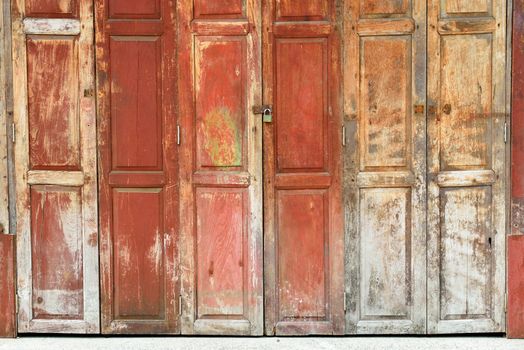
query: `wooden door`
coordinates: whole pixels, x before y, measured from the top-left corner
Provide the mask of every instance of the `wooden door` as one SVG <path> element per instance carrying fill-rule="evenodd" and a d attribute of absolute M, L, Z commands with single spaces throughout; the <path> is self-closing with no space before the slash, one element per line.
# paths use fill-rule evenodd
<path fill-rule="evenodd" d="M 96 132 L 94 82 L 93 9 L 91 0 L 14 0 L 13 6 L 14 109 L 16 133 L 15 138 L 17 237 L 18 290 L 19 304 L 19 332 L 71 333 L 97 333 L 99 329 L 98 246 L 96 171 Z"/>
<path fill-rule="evenodd" d="M 430 333 L 504 332 L 505 328 L 504 297 L 505 287 L 505 226 L 506 222 L 505 201 L 505 97 L 506 0 L 433 0 L 428 2 L 428 96 L 429 112 L 428 159 L 429 175 L 428 204 L 428 329 Z"/>
<path fill-rule="evenodd" d="M 346 3 L 345 12 L 346 43 L 345 58 L 345 127 L 347 131 L 347 144 L 344 150 L 344 210 L 346 221 L 346 309 L 347 332 L 355 334 L 418 334 L 426 332 L 426 180 L 426 133 L 425 110 L 426 88 L 426 0 L 382 1 L 353 0 Z"/>
<path fill-rule="evenodd" d="M 102 301 L 102 333 L 140 334 L 179 333 L 178 320 L 179 300 L 178 265 L 176 247 L 178 237 L 177 140 L 175 41 L 175 2 L 171 0 L 96 0 L 97 24 L 98 115 L 99 125 L 100 181 Z"/>
<path fill-rule="evenodd" d="M 305 2 L 286 0 L 266 0 L 264 4 L 264 103 L 274 106 L 272 123 L 264 123 L 264 193 L 266 334 L 341 334 L 344 330 L 343 303 L 343 231 L 341 213 L 341 105 L 340 27 L 337 16 L 337 1 L 319 0 Z"/>
<path fill-rule="evenodd" d="M 182 301 L 182 334 L 261 335 L 263 331 L 262 268 L 262 142 L 261 120 L 251 114 L 252 106 L 261 103 L 261 66 L 260 33 L 261 5 L 259 0 L 232 0 L 226 1 L 182 0 L 177 2 L 179 14 L 179 110 L 181 131 L 180 162 L 180 197 Z"/>

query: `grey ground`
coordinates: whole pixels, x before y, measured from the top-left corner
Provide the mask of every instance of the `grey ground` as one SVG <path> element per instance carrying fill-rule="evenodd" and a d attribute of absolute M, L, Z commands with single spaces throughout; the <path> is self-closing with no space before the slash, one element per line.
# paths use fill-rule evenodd
<path fill-rule="evenodd" d="M 174 337 L 170 338 L 160 337 L 137 338 L 123 337 L 110 338 L 54 337 L 25 337 L 17 339 L 0 340 L 0 350 L 37 350 L 41 349 L 66 350 L 100 350 L 104 349 L 135 350 L 149 349 L 160 350 L 176 349 L 193 350 L 279 349 L 302 350 L 342 349 L 375 350 L 385 349 L 390 350 L 445 350 L 452 349 L 465 350 L 524 350 L 524 340 L 510 340 L 500 337 L 377 337 L 349 337 L 335 338 L 331 337 L 275 338 L 232 338 L 222 337 L 216 338 Z"/>

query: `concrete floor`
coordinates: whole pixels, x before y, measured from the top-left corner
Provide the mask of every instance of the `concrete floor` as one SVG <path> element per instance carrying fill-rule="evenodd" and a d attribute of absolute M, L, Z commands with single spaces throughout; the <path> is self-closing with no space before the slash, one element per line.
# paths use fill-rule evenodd
<path fill-rule="evenodd" d="M 449 350 L 453 349 L 462 350 L 524 350 L 524 340 L 510 340 L 500 337 L 367 337 L 350 337 L 336 338 L 332 337 L 276 338 L 234 338 L 174 337 L 170 338 L 158 337 L 141 338 L 131 337 L 102 338 L 64 337 L 24 337 L 18 339 L 0 340 L 0 350 L 38 350 L 42 349 L 63 350 L 100 350 L 107 349 L 130 350 L 169 350 L 173 349 L 196 350 L 240 350 L 261 349 L 320 350 L 324 349 L 365 350 Z"/>

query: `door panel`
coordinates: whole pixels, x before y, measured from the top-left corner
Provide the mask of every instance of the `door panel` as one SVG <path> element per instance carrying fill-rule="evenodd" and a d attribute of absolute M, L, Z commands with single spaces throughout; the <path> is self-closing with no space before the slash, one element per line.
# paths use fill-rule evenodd
<path fill-rule="evenodd" d="M 251 108 L 261 102 L 260 29 L 261 5 L 258 0 L 215 1 L 186 0 L 177 2 L 180 17 L 179 30 L 179 100 L 181 135 L 181 209 L 180 213 L 181 227 L 182 315 L 182 334 L 261 335 L 263 331 L 262 296 L 262 198 L 261 121 L 252 117 Z"/>
<path fill-rule="evenodd" d="M 92 27 L 93 11 L 90 1 L 57 2 L 50 1 L 40 2 L 19 0 L 14 3 L 13 46 L 15 79 L 14 84 L 16 139 L 15 153 L 17 189 L 17 235 L 18 289 L 20 308 L 18 318 L 20 332 L 75 333 L 96 333 L 99 329 L 98 252 L 95 133 L 95 101 L 92 93 L 94 85 Z"/>
<path fill-rule="evenodd" d="M 504 302 L 505 280 L 505 154 L 504 133 L 505 111 L 505 1 L 470 1 L 429 1 L 428 95 L 432 106 L 428 117 L 429 127 L 428 260 L 428 329 L 430 333 L 500 332 L 505 330 Z"/>
<path fill-rule="evenodd" d="M 335 1 L 320 0 L 311 2 L 275 1 L 264 2 L 263 12 L 265 16 L 264 33 L 264 103 L 273 105 L 273 122 L 264 124 L 265 285 L 266 289 L 266 333 L 271 334 L 343 334 L 343 239 L 340 200 L 340 178 L 341 108 L 339 30 Z"/>
<path fill-rule="evenodd" d="M 424 119 L 426 63 L 425 26 L 425 1 L 370 1 L 354 0 L 347 3 L 345 24 L 350 36 L 347 42 L 345 55 L 345 99 L 347 142 L 344 152 L 345 170 L 344 174 L 346 231 L 346 290 L 348 309 L 346 313 L 346 332 L 354 334 L 380 334 L 425 333 L 426 260 L 425 236 L 425 177 L 426 165 L 425 142 L 426 124 Z"/>
<path fill-rule="evenodd" d="M 102 297 L 102 324 L 104 333 L 135 334 L 178 333 L 179 291 L 176 246 L 178 230 L 178 212 L 175 84 L 176 80 L 174 4 L 170 0 L 144 1 L 97 0 L 97 52 L 99 123 L 101 239 Z"/>

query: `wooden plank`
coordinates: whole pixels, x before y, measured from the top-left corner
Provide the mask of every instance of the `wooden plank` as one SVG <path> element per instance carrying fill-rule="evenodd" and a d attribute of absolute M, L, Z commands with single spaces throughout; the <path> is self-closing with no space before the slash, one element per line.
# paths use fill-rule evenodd
<path fill-rule="evenodd" d="M 9 6 L 4 5 L 0 7 L 0 87 L 2 91 L 0 93 L 0 226 L 0 233 L 8 233 L 10 229 L 9 210 L 9 183 L 8 160 L 9 148 L 8 143 L 10 139 L 7 135 L 8 125 L 11 119 L 12 106 L 10 101 L 11 85 L 12 78 L 10 72 L 10 56 L 9 47 L 10 37 L 8 33 L 10 33 Z"/>
<path fill-rule="evenodd" d="M 180 148 L 181 172 L 180 194 L 182 297 L 183 302 L 181 321 L 183 334 L 247 335 L 259 335 L 263 334 L 262 225 L 262 159 L 261 120 L 251 114 L 252 106 L 261 105 L 261 67 L 260 14 L 261 4 L 260 0 L 211 2 L 196 0 L 177 1 L 179 40 L 178 60 L 179 68 L 179 110 L 182 139 Z"/>
<path fill-rule="evenodd" d="M 429 100 L 428 133 L 428 327 L 428 333 L 464 333 L 503 332 L 505 328 L 504 301 L 505 279 L 506 213 L 506 146 L 504 140 L 504 127 L 506 107 L 506 1 L 493 1 L 436 0 L 428 2 L 428 96 Z"/>
<path fill-rule="evenodd" d="M 343 235 L 341 211 L 341 166 L 340 162 L 341 132 L 341 83 L 340 20 L 337 10 L 340 2 L 319 0 L 310 2 L 270 1 L 263 2 L 264 24 L 263 38 L 264 44 L 264 104 L 273 104 L 273 123 L 264 123 L 264 172 L 265 190 L 264 194 L 266 335 L 344 334 L 343 311 Z"/>
<path fill-rule="evenodd" d="M 524 88 L 524 46 L 524 1 L 520 0 L 516 0 L 513 5 L 514 7 L 513 25 L 512 78 L 512 111 L 511 128 L 512 142 L 511 146 L 512 150 L 511 173 L 512 184 L 511 218 L 511 230 L 512 234 L 524 234 L 524 132 Z"/>
<path fill-rule="evenodd" d="M 0 236 L 0 300 L 3 300 L 0 304 L 0 337 L 16 337 L 16 317 L 15 294 L 15 236 L 1 233 Z"/>
<path fill-rule="evenodd" d="M 19 332 L 44 333 L 99 333 L 98 248 L 97 194 L 96 187 L 96 142 L 95 97 L 91 92 L 94 88 L 94 76 L 93 15 L 91 2 L 87 0 L 69 2 L 71 11 L 60 12 L 48 1 L 38 4 L 30 1 L 18 0 L 13 2 L 13 53 L 14 71 L 17 77 L 14 82 L 14 118 L 16 126 L 16 144 L 15 148 L 17 201 L 17 281 L 20 300 L 18 320 Z M 77 17 L 82 29 L 79 34 L 57 33 L 52 27 L 40 27 L 37 34 L 27 35 L 24 31 L 24 20 L 28 11 L 36 17 L 49 18 Z M 72 172 L 63 178 L 78 177 L 77 172 L 83 172 L 82 178 L 92 181 L 60 182 L 55 173 Z M 37 174 L 39 185 L 28 182 L 31 171 L 45 171 Z"/>
<path fill-rule="evenodd" d="M 176 334 L 180 333 L 179 318 L 179 273 L 177 249 L 178 235 L 178 166 L 176 96 L 176 77 L 175 54 L 176 50 L 174 2 L 169 0 L 148 1 L 96 0 L 96 39 L 98 116 L 100 207 L 101 246 L 100 255 L 102 299 L 102 333 L 107 334 Z"/>
<path fill-rule="evenodd" d="M 508 236 L 508 286 L 507 315 L 507 336 L 510 338 L 524 338 L 524 235 Z"/>
<path fill-rule="evenodd" d="M 344 55 L 346 59 L 344 69 L 345 126 L 347 130 L 347 144 L 344 150 L 344 215 L 346 219 L 346 258 L 346 332 L 350 334 L 423 334 L 426 330 L 426 281 L 425 218 L 426 158 L 425 149 L 426 135 L 425 111 L 426 67 L 426 3 L 421 0 L 396 2 L 366 2 L 356 0 L 346 2 L 344 22 L 348 37 Z"/>

